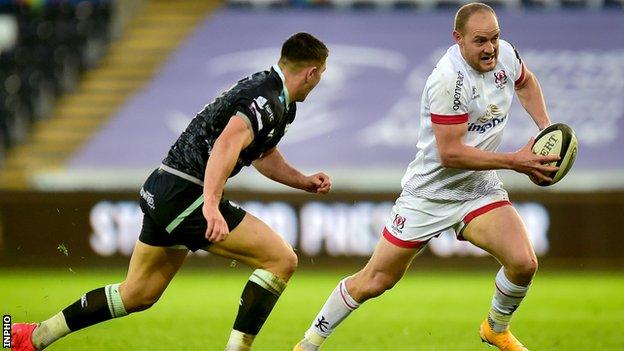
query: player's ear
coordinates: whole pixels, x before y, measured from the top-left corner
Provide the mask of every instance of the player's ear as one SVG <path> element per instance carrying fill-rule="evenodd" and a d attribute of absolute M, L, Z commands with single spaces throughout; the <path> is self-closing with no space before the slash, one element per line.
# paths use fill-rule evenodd
<path fill-rule="evenodd" d="M 461 45 L 459 46 L 463 45 L 463 36 L 459 31 L 455 30 L 453 30 L 452 35 L 454 40 L 456 44 Z"/>
<path fill-rule="evenodd" d="M 305 79 L 306 77 L 306 82 L 313 80 L 314 76 L 318 71 L 318 67 L 314 66 L 313 66 L 306 68 L 306 74 Z"/>

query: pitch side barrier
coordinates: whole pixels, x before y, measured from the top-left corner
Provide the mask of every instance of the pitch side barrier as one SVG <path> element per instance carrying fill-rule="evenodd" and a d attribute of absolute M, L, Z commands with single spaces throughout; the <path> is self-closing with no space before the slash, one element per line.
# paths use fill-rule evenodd
<path fill-rule="evenodd" d="M 0 192 L 0 265 L 5 267 L 26 266 L 63 266 L 72 267 L 126 264 L 140 230 L 142 215 L 138 203 L 138 193 L 125 192 Z M 396 195 L 392 193 L 376 193 L 372 194 L 339 192 L 324 196 L 278 193 L 228 192 L 228 197 L 268 223 L 294 247 L 300 256 L 300 265 L 332 266 L 363 261 L 370 255 L 378 239 Z M 578 268 L 589 266 L 623 266 L 624 241 L 620 239 L 619 229 L 624 207 L 624 192 L 583 194 L 536 192 L 518 192 L 510 194 L 514 205 L 525 221 L 537 253 L 542 260 L 561 261 L 565 267 Z M 452 233 L 443 233 L 431 243 L 422 255 L 420 265 L 454 265 L 457 260 L 469 265 L 490 264 L 491 260 L 485 253 L 464 242 L 457 241 Z M 226 267 L 232 262 L 214 258 L 199 251 L 190 262 L 201 264 L 205 262 Z"/>

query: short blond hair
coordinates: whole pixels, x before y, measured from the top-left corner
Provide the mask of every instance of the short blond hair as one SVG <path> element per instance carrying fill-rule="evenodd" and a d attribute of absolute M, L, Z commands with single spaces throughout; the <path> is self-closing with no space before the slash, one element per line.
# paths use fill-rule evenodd
<path fill-rule="evenodd" d="M 465 5 L 460 8 L 457 12 L 455 18 L 454 26 L 454 30 L 464 34 L 465 25 L 471 16 L 475 13 L 484 11 L 492 13 L 496 18 L 496 14 L 492 8 L 486 4 L 477 2 L 473 2 Z"/>

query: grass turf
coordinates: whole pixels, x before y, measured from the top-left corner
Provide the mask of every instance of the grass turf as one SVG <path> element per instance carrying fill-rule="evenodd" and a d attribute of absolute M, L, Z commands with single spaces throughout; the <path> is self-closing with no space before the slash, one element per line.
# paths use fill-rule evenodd
<path fill-rule="evenodd" d="M 372 351 L 377 350 L 488 350 L 479 340 L 476 329 L 488 310 L 493 288 L 494 272 L 475 272 L 464 269 L 457 272 L 411 270 L 396 287 L 379 298 L 368 302 L 347 319 L 325 344 L 324 350 Z M 46 350 L 96 351 L 101 350 L 223 350 L 236 312 L 240 293 L 250 272 L 242 267 L 229 270 L 193 269 L 182 270 L 156 305 L 147 311 L 92 327 L 68 336 Z M 540 272 L 527 298 L 514 318 L 513 332 L 532 350 L 624 350 L 624 274 L 611 272 Z M 49 317 L 80 297 L 84 292 L 122 279 L 124 271 L 76 270 L 72 272 L 65 270 L 0 270 L 0 313 L 12 315 L 13 321 L 37 321 Z M 322 271 L 303 270 L 296 274 L 255 342 L 254 351 L 291 350 L 293 344 L 300 338 L 338 280 L 350 271 Z"/>

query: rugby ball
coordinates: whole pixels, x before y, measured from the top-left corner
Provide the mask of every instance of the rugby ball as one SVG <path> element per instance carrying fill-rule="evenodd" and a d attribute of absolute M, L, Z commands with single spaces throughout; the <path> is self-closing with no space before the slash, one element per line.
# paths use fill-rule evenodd
<path fill-rule="evenodd" d="M 533 182 L 541 186 L 548 186 L 556 183 L 562 179 L 568 172 L 574 164 L 578 148 L 578 141 L 572 128 L 565 124 L 561 123 L 555 123 L 539 132 L 532 147 L 533 153 L 543 155 L 559 155 L 561 160 L 546 164 L 559 167 L 559 170 L 548 175 L 552 180 L 552 182 L 538 182 L 532 177 L 530 177 Z"/>

